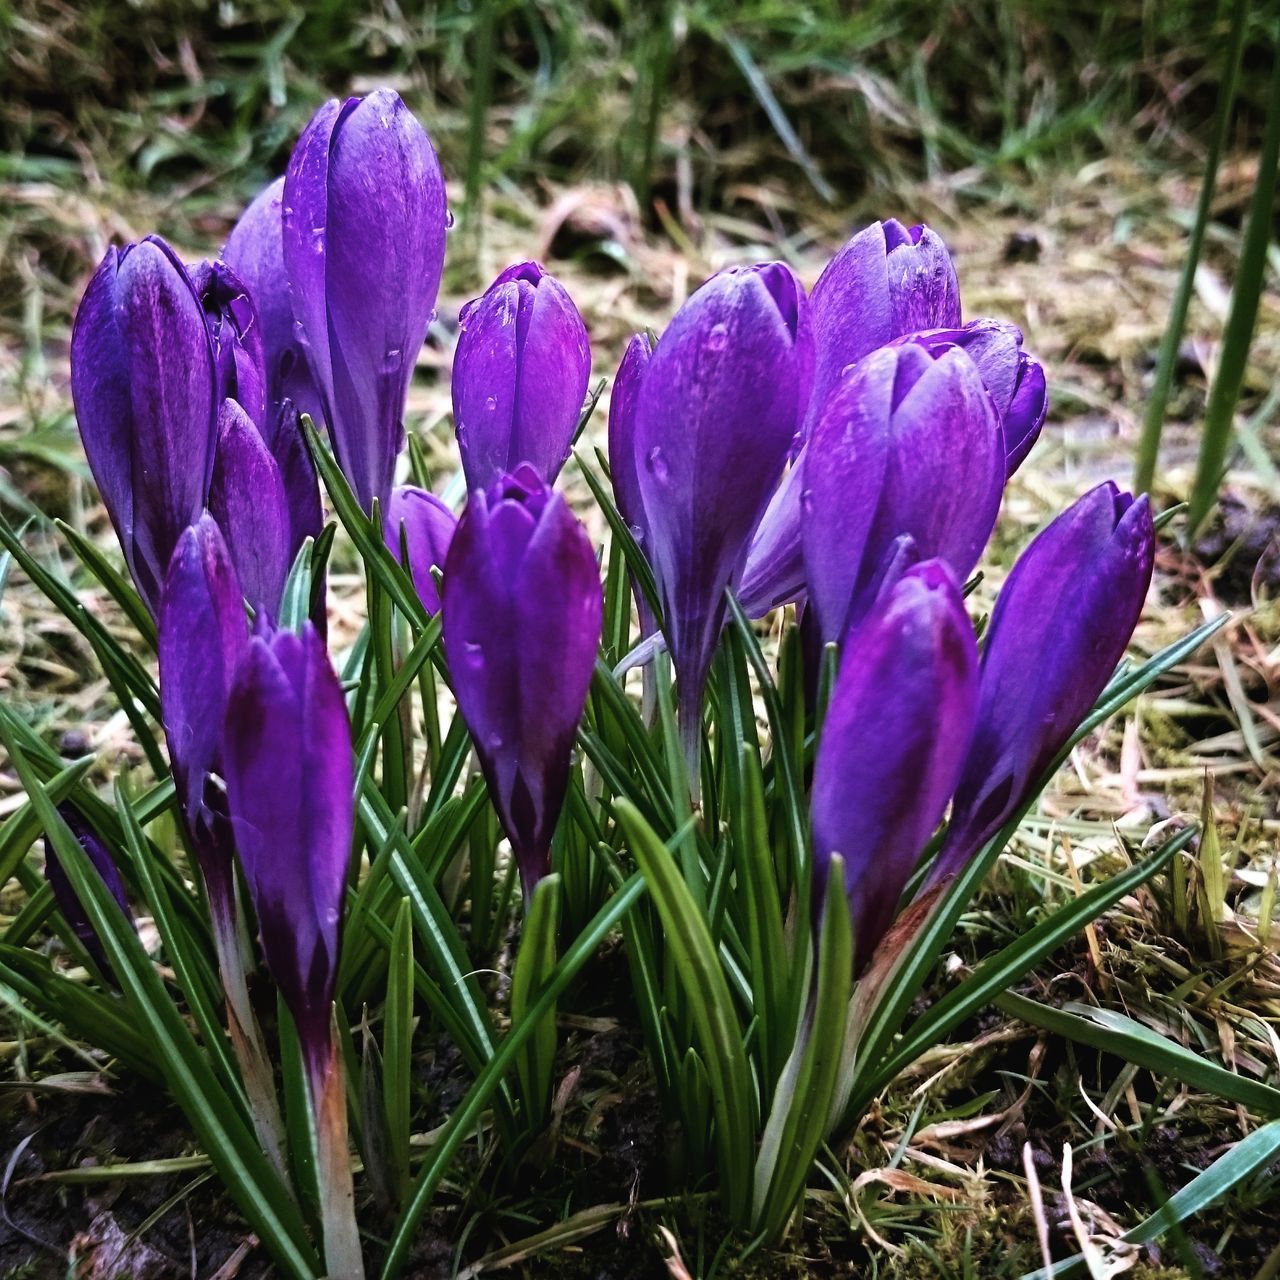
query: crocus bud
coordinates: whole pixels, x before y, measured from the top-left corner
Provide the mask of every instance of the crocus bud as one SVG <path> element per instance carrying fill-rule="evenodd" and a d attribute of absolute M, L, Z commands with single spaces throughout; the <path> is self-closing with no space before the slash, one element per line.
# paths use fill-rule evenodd
<path fill-rule="evenodd" d="M 245 211 L 230 234 L 222 253 L 223 262 L 246 284 L 256 306 L 265 374 L 269 418 L 277 415 L 284 400 L 291 400 L 301 412 L 323 421 L 320 401 L 299 336 L 292 308 L 284 258 L 282 208 L 285 179 L 281 176 L 264 189 Z"/>
<path fill-rule="evenodd" d="M 1015 325 L 989 318 L 980 318 L 958 328 L 932 330 L 907 339 L 925 346 L 935 354 L 941 354 L 949 345 L 964 349 L 975 364 L 1001 419 L 1005 439 L 1007 476 L 1012 476 L 1030 451 L 1038 437 L 1046 416 L 1048 404 L 1046 381 L 1042 365 L 1022 349 L 1023 335 Z"/>
<path fill-rule="evenodd" d="M 639 391 L 634 427 L 640 491 L 649 537 L 649 557 L 660 587 L 668 645 L 679 677 L 679 709 L 687 750 L 695 740 L 704 683 L 726 614 L 725 589 L 738 584 L 751 535 L 780 476 L 803 412 L 812 371 L 812 340 L 804 291 L 789 268 L 779 262 L 723 271 L 701 286 L 681 308 L 652 354 Z"/>
<path fill-rule="evenodd" d="M 349 722 L 342 690 L 317 633 L 308 622 L 301 632 L 258 633 L 251 641 L 228 699 L 222 752 L 228 807 L 242 866 L 257 916 L 266 963 L 293 1017 L 313 1082 L 323 1078 L 330 1058 L 330 1021 L 354 818 L 354 766 Z"/>
<path fill-rule="evenodd" d="M 947 838 L 933 873 L 935 880 L 960 869 L 1023 803 L 1036 781 L 1087 714 L 1116 667 L 1137 623 L 1151 578 L 1154 555 L 1154 529 L 1147 497 L 1133 498 L 1108 482 L 1088 492 L 1040 533 L 1018 560 L 1000 592 L 984 647 L 976 730 L 959 785 Z"/>
<path fill-rule="evenodd" d="M 275 618 L 292 560 L 290 514 L 280 470 L 253 421 L 235 400 L 224 400 L 219 417 L 217 454 L 210 494 L 210 510 L 222 531 L 243 592 L 256 613 Z"/>
<path fill-rule="evenodd" d="M 431 569 L 443 569 L 458 520 L 447 505 L 432 493 L 411 485 L 393 488 L 387 507 L 384 534 L 386 543 L 396 560 L 401 563 L 402 537 L 408 550 L 409 568 L 415 588 L 428 614 L 433 615 L 440 609 L 440 599 Z"/>
<path fill-rule="evenodd" d="M 306 537 L 318 538 L 323 528 L 323 516 L 321 507 L 317 472 L 302 432 L 299 410 L 290 399 L 285 399 L 274 414 L 270 414 L 262 435 L 279 471 L 289 517 L 288 547 L 291 562 Z"/>
<path fill-rule="evenodd" d="M 483 295 L 462 308 L 453 372 L 452 395 L 458 442 L 469 489 L 486 488 L 500 476 L 527 462 L 547 484 L 553 483 L 568 455 L 581 412 L 590 372 L 590 346 L 583 320 L 565 288 L 534 261 L 506 268 Z"/>
<path fill-rule="evenodd" d="M 81 943 L 99 966 L 108 970 L 109 963 L 101 941 L 69 879 L 58 857 L 52 841 L 45 835 L 45 876 L 52 890 L 57 907 Z M 133 924 L 124 886 L 114 860 L 98 834 L 73 806 L 65 803 L 58 806 L 58 811 L 127 919 Z"/>
<path fill-rule="evenodd" d="M 537 881 L 548 872 L 551 840 L 567 789 L 574 739 L 585 704 L 601 636 L 602 598 L 597 565 L 589 539 L 561 496 L 549 489 L 527 464 L 484 491 L 473 493 L 456 528 L 444 573 L 443 626 L 455 697 L 472 737 L 496 809 L 516 855 L 528 904 Z"/>
<path fill-rule="evenodd" d="M 806 437 L 846 368 L 882 346 L 918 330 L 960 325 L 959 287 L 946 245 L 923 224 L 907 229 L 893 219 L 874 223 L 852 237 L 830 261 L 815 285 L 810 299 L 814 339 L 814 371 L 803 431 L 797 443 L 795 464 L 772 498 L 751 541 L 739 596 L 748 615 L 757 618 L 776 606 L 800 599 L 805 588 L 801 525 L 801 481 L 799 473 Z"/>
<path fill-rule="evenodd" d="M 910 569 L 879 600 L 850 637 L 830 698 L 815 763 L 811 805 L 816 901 L 821 903 L 832 853 L 843 857 L 846 889 L 853 917 L 856 963 L 861 969 L 892 922 L 903 890 L 956 785 L 971 735 L 977 696 L 977 651 L 973 633 L 954 575 L 936 559 Z"/>
<path fill-rule="evenodd" d="M 300 136 L 286 173 L 283 209 L 284 256 L 295 317 L 300 324 L 313 377 L 319 389 L 337 460 L 364 510 L 388 498 L 404 433 L 402 421 L 409 382 L 432 315 L 442 272 L 447 222 L 444 181 L 431 140 L 395 92 L 383 88 L 363 97 L 323 105 Z"/>
<path fill-rule="evenodd" d="M 819 412 L 846 367 L 899 336 L 924 330 L 959 326 L 961 317 L 958 281 L 945 242 L 924 224 L 907 229 L 894 219 L 871 224 L 848 241 L 829 262 L 814 287 L 811 298 L 815 340 L 815 367 L 810 421 Z"/>
<path fill-rule="evenodd" d="M 255 302 L 244 283 L 226 263 L 205 261 L 189 268 L 192 281 L 202 305 L 213 348 L 219 404 L 229 398 L 238 402 L 254 423 L 263 424 L 267 410 L 266 379 L 259 318 Z"/>
<path fill-rule="evenodd" d="M 640 486 L 635 434 L 636 408 L 640 386 L 650 361 L 651 349 L 646 334 L 635 334 L 630 340 L 616 374 L 611 394 L 608 424 L 608 453 L 615 503 L 641 550 L 648 556 L 648 529 Z M 644 595 L 633 584 L 643 635 L 650 635 L 657 629 Z"/>
<path fill-rule="evenodd" d="M 170 247 L 156 236 L 134 245 L 110 249 L 87 287 L 74 326 L 71 344 L 71 384 L 78 422 L 86 455 L 142 599 L 154 614 L 159 607 L 161 586 L 172 552 L 182 531 L 197 520 L 205 507 L 213 464 L 216 414 L 214 357 L 202 309 L 188 273 Z"/>
<path fill-rule="evenodd" d="M 942 558 L 961 581 L 973 570 L 994 525 L 1005 480 L 1005 450 L 998 415 L 972 360 L 963 350 L 948 346 L 936 357 L 922 344 L 907 343 L 878 350 L 847 371 L 814 425 L 803 461 L 802 535 L 809 599 L 816 609 L 823 642 L 839 641 L 852 621 L 851 610 L 897 535 L 909 534 L 921 559 Z"/>
<path fill-rule="evenodd" d="M 205 514 L 181 535 L 167 573 L 158 630 L 161 709 L 177 793 L 190 829 L 197 827 L 206 809 L 206 784 L 210 775 L 219 770 L 219 746 L 228 691 L 249 644 L 243 592 L 221 531 L 213 517 Z"/>

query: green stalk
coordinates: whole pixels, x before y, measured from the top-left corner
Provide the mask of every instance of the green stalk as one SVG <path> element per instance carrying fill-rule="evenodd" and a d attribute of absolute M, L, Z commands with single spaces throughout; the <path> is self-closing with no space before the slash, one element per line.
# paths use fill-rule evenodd
<path fill-rule="evenodd" d="M 478 234 L 479 226 L 481 181 L 484 158 L 485 133 L 492 94 L 495 59 L 495 30 L 494 13 L 499 0 L 480 0 L 477 10 L 473 47 L 472 74 L 470 78 L 465 190 L 465 215 L 469 230 Z"/>
<path fill-rule="evenodd" d="M 1184 330 L 1198 264 L 1209 218 L 1219 165 L 1230 124 L 1247 24 L 1249 0 L 1233 0 L 1231 25 L 1218 95 L 1217 109 L 1188 249 L 1158 356 L 1154 380 L 1147 406 L 1139 445 L 1134 484 L 1136 493 L 1149 491 L 1154 481 L 1157 458 L 1179 348 Z"/>
<path fill-rule="evenodd" d="M 1214 382 L 1210 393 L 1187 526 L 1190 536 L 1200 529 L 1216 501 L 1253 336 L 1271 236 L 1271 225 L 1277 178 L 1277 162 L 1280 157 L 1280 57 L 1274 58 L 1266 128 L 1222 349 Z M 1272 26 L 1273 43 L 1280 43 L 1280 26 Z"/>

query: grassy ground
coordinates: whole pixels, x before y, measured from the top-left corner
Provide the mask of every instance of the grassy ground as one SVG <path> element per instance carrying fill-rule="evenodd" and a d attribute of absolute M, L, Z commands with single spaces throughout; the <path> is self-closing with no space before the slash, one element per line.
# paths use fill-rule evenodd
<path fill-rule="evenodd" d="M 457 308 L 509 260 L 540 255 L 568 284 L 589 322 L 599 376 L 609 376 L 632 330 L 661 324 L 703 275 L 726 262 L 784 256 L 811 282 L 829 251 L 860 221 L 879 215 L 930 221 L 953 245 L 967 313 L 1014 318 L 1052 374 L 1053 412 L 1043 440 L 1012 486 L 987 569 L 996 582 L 1033 529 L 1091 482 L 1129 477 L 1146 382 L 1173 289 L 1197 181 L 1198 136 L 1213 30 L 1196 5 L 1115 17 L 993 5 L 987 45 L 967 43 L 948 70 L 946 39 L 964 30 L 960 9 L 941 5 L 920 37 L 912 4 L 870 5 L 858 21 L 813 5 L 782 35 L 783 12 L 756 2 L 729 28 L 718 4 L 670 10 L 672 26 L 640 23 L 642 9 L 509 4 L 488 38 L 467 11 L 443 6 L 432 19 L 321 7 L 305 18 L 261 6 L 211 12 L 31 2 L 0 12 L 22 95 L 0 105 L 8 151 L 0 169 L 0 503 L 9 519 L 43 510 L 112 539 L 87 483 L 67 397 L 66 336 L 78 292 L 107 241 L 161 228 L 191 257 L 214 252 L 252 186 L 279 166 L 293 132 L 324 91 L 386 78 L 402 87 L 437 135 L 464 208 L 477 52 L 493 49 L 495 94 L 481 134 L 484 215 L 456 231 L 439 316 L 413 388 L 408 415 L 445 483 L 456 466 L 448 422 L 447 366 Z M 996 1011 L 963 1028 L 894 1087 L 813 1187 L 802 1232 L 787 1248 L 744 1261 L 715 1256 L 722 1233 L 704 1201 L 659 1208 L 665 1145 L 634 1037 L 616 1013 L 621 961 L 608 958 L 566 1012 L 565 1095 L 554 1176 L 489 1200 L 459 1176 L 420 1242 L 419 1274 L 521 1259 L 520 1241 L 562 1220 L 524 1269 L 534 1276 L 1018 1276 L 1040 1264 L 1042 1234 L 1062 1253 L 1115 1237 L 1258 1123 L 1240 1109 L 1029 1029 Z M 1198 815 L 1209 778 L 1227 886 L 1223 898 L 1163 881 L 1117 908 L 1035 975 L 1029 989 L 1050 1002 L 1081 1001 L 1121 1010 L 1247 1076 L 1277 1073 L 1280 974 L 1266 902 L 1276 862 L 1280 547 L 1274 383 L 1280 370 L 1280 299 L 1273 256 L 1243 408 L 1244 454 L 1230 476 L 1225 521 L 1192 549 L 1167 539 L 1134 650 L 1146 655 L 1224 607 L 1236 615 L 1221 637 L 1074 756 L 970 913 L 926 1000 L 942 994 L 955 973 L 1133 854 L 1153 825 Z M 11 1028 L 0 1048 L 9 1073 L 0 1102 L 12 1125 L 0 1190 L 0 1274 L 58 1275 L 69 1243 L 96 1275 L 185 1273 L 268 1274 L 198 1169 L 159 1168 L 127 1188 L 30 1180 L 107 1158 L 143 1161 L 189 1154 L 179 1122 L 124 1080 L 109 1099 L 70 1045 Z M 0 624 L 0 694 L 70 754 L 94 750 L 103 781 L 137 760 L 130 733 L 79 639 L 16 572 L 5 586 Z M 1249 108 L 1225 169 L 1184 350 L 1162 473 L 1162 502 L 1185 491 L 1252 178 Z M 1258 1174 L 1160 1248 L 1116 1257 L 1144 1277 L 1276 1275 L 1275 1169 Z M 649 144 L 630 133 L 662 68 L 673 91 L 654 129 L 652 204 L 621 183 Z M 1092 90 L 1065 37 L 1096 19 L 1123 73 L 1101 60 Z M 447 1115 L 455 1081 L 446 1045 L 423 1051 L 422 1083 Z M 356 582 L 339 572 L 334 582 L 336 642 L 359 624 Z M 0 817 L 19 803 L 15 778 L 0 772 Z M 27 535 L 49 557 L 55 545 L 38 519 Z M 798 131 L 790 153 L 767 99 Z M 112 620 L 109 603 L 85 589 L 85 604 Z M 954 104 L 967 67 L 975 102 Z"/>

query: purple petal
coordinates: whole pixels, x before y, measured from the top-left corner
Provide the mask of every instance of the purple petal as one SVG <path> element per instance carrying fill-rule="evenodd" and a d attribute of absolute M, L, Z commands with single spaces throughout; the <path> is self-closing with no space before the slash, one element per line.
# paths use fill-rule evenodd
<path fill-rule="evenodd" d="M 255 613 L 275 618 L 295 549 L 290 546 L 290 514 L 279 468 L 253 422 L 235 400 L 224 401 L 219 417 L 218 445 L 209 507 L 224 535 L 243 591 Z"/>
<path fill-rule="evenodd" d="M 342 909 L 352 841 L 354 768 L 349 724 L 343 694 L 318 635 L 308 623 L 300 634 L 285 632 L 254 637 L 228 702 L 223 753 L 229 808 L 241 861 L 257 915 L 267 964 L 298 1027 L 304 1051 L 313 1070 L 328 1059 L 330 1013 L 337 969 Z"/>
<path fill-rule="evenodd" d="M 470 489 L 488 487 L 500 475 L 528 462 L 547 483 L 552 483 L 567 457 L 581 413 L 590 371 L 590 347 L 582 317 L 563 286 L 537 263 L 522 263 L 504 270 L 486 293 L 463 309 L 453 375 L 454 410 L 460 449 Z"/>
<path fill-rule="evenodd" d="M 973 633 L 954 578 L 946 565 L 930 560 L 907 572 L 849 638 L 825 719 L 815 765 L 811 807 L 818 902 L 832 853 L 843 855 L 858 967 L 863 966 L 892 922 L 904 888 L 955 787 L 970 737 L 977 696 L 977 656 Z"/>
<path fill-rule="evenodd" d="M 45 876 L 51 887 L 58 908 L 82 944 L 100 967 L 109 970 L 109 962 L 102 944 L 59 859 L 52 842 L 46 834 L 45 841 Z M 98 834 L 73 806 L 65 803 L 58 806 L 58 811 L 131 926 L 137 929 L 128 904 L 125 888 L 114 860 Z"/>
<path fill-rule="evenodd" d="M 595 556 L 584 531 L 561 498 L 545 489 L 529 467 L 521 475 L 501 478 L 487 493 L 474 493 L 454 535 L 444 576 L 444 635 L 457 701 L 475 743 L 494 802 L 517 856 L 527 896 L 547 869 L 551 840 L 567 788 L 573 743 L 586 700 L 601 635 L 602 598 Z"/>
<path fill-rule="evenodd" d="M 330 140 L 324 225 L 325 296 L 332 381 L 328 390 L 329 420 L 336 456 L 366 511 L 375 498 L 386 503 L 403 439 L 402 420 L 408 386 L 433 313 L 443 267 L 446 227 L 445 187 L 436 154 L 425 131 L 392 90 L 377 90 L 361 100 L 349 100 L 337 117 Z M 309 344 L 317 344 L 304 315 Z"/>
<path fill-rule="evenodd" d="M 1118 664 L 1141 612 L 1150 581 L 1154 555 L 1154 532 L 1147 498 L 1135 500 L 1108 482 L 1090 491 L 1040 533 L 1016 563 L 999 596 L 984 648 L 977 727 L 959 787 L 947 841 L 933 874 L 935 879 L 958 870 L 1008 819 L 1090 709 Z"/>
<path fill-rule="evenodd" d="M 185 268 L 162 239 L 153 237 L 108 255 L 89 286 L 72 342 L 73 390 L 89 463 L 103 487 L 104 496 L 140 594 L 154 613 L 168 560 L 182 530 L 198 518 L 205 505 L 213 458 L 215 372 L 212 348 L 201 307 Z"/>
<path fill-rule="evenodd" d="M 405 485 L 393 489 L 388 502 L 384 534 L 387 546 L 401 564 L 401 537 L 407 545 L 410 570 L 416 590 L 428 614 L 434 615 L 440 609 L 440 599 L 431 569 L 444 567 L 457 520 L 447 505 L 433 494 L 418 487 Z"/>
<path fill-rule="evenodd" d="M 844 369 L 895 338 L 922 330 L 960 325 L 959 286 L 944 242 L 925 225 L 907 229 L 891 220 L 872 224 L 851 238 L 831 260 L 813 289 L 811 301 L 816 353 L 809 422 L 820 412 Z"/>
<path fill-rule="evenodd" d="M 943 558 L 961 580 L 973 570 L 996 520 L 1005 477 L 1005 453 L 997 413 L 972 361 L 963 351 L 948 346 L 936 360 L 922 344 L 908 343 L 877 351 L 849 370 L 816 422 L 803 462 L 803 541 L 808 585 L 824 641 L 838 640 L 851 620 L 850 608 L 898 535 L 909 534 L 922 558 Z"/>
<path fill-rule="evenodd" d="M 214 519 L 206 514 L 180 537 L 166 579 L 158 631 L 161 711 L 178 793 L 189 823 L 193 825 L 203 806 L 206 777 L 218 768 L 218 750 L 227 695 L 249 641 L 243 593 L 222 535 Z"/>
<path fill-rule="evenodd" d="M 641 383 L 648 367 L 651 351 L 647 335 L 637 333 L 630 340 L 616 375 L 611 395 L 608 424 L 608 447 L 610 470 L 615 502 L 641 550 L 648 556 L 648 526 L 644 511 L 639 478 L 639 461 L 636 449 L 635 430 L 636 408 Z M 632 584 L 643 637 L 656 631 L 656 621 L 642 592 L 633 580 Z"/>
<path fill-rule="evenodd" d="M 231 398 L 241 405 L 254 423 L 260 426 L 266 422 L 266 377 L 258 311 L 247 286 L 231 268 L 222 262 L 203 262 L 190 269 L 193 285 L 202 305 L 214 352 L 218 403 Z"/>
<path fill-rule="evenodd" d="M 292 401 L 286 399 L 281 404 L 264 438 L 279 470 L 289 516 L 289 558 L 291 562 L 306 537 L 318 538 L 323 528 L 323 519 L 316 468 L 302 433 L 299 413 Z"/>
<path fill-rule="evenodd" d="M 286 398 L 318 422 L 324 422 L 319 395 L 309 370 L 306 352 L 298 336 L 285 266 L 282 213 L 285 180 L 282 176 L 265 188 L 253 201 L 232 230 L 222 253 L 223 260 L 245 282 L 256 304 L 264 362 L 269 416 L 276 414 Z"/>
<path fill-rule="evenodd" d="M 730 269 L 711 278 L 681 307 L 651 357 L 636 406 L 635 432 L 640 492 L 650 531 L 650 556 L 662 597 L 667 640 L 680 680 L 681 719 L 688 725 L 695 719 L 707 673 L 725 616 L 724 590 L 741 576 L 750 537 L 779 479 L 800 420 L 805 392 L 806 364 L 796 313 L 778 306 L 780 264 L 756 268 Z M 800 298 L 793 289 L 782 296 Z"/>

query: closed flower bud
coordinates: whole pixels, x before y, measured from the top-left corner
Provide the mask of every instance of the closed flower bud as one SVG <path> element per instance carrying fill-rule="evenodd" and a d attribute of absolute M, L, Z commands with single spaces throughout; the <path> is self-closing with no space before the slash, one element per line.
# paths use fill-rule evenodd
<path fill-rule="evenodd" d="M 109 249 L 83 296 L 71 340 L 71 381 L 75 408 L 86 455 L 142 599 L 156 614 L 165 572 L 180 534 L 199 518 L 206 504 L 213 463 L 216 415 L 214 354 L 200 301 L 184 266 L 166 243 L 151 236 L 136 245 Z"/>
<path fill-rule="evenodd" d="M 909 569 L 878 601 L 850 637 L 833 687 L 815 763 L 811 805 L 816 903 L 821 902 L 831 855 L 841 854 L 853 923 L 856 963 L 861 969 L 891 924 L 903 891 L 955 787 L 971 736 L 977 696 L 977 654 L 973 631 L 952 571 L 936 559 Z"/>
<path fill-rule="evenodd" d="M 799 473 L 806 438 L 846 369 L 882 346 L 918 330 L 960 325 L 959 286 L 945 243 L 923 224 L 907 229 L 893 219 L 872 224 L 853 236 L 832 258 L 815 285 L 810 299 L 814 342 L 814 371 L 802 435 L 797 443 L 795 463 L 772 498 L 752 538 L 739 596 L 749 616 L 757 617 L 782 604 L 801 599 L 806 585 L 801 529 L 801 481 Z"/>
<path fill-rule="evenodd" d="M 925 345 L 910 342 L 877 350 L 846 372 L 816 421 L 802 463 L 802 533 L 807 587 L 824 642 L 838 641 L 857 618 L 854 609 L 896 537 L 909 534 L 921 559 L 943 558 L 961 582 L 974 569 L 994 525 L 1005 480 L 1005 452 L 999 418 L 974 363 L 964 351 L 948 345 L 936 358 Z"/>
<path fill-rule="evenodd" d="M 202 262 L 188 269 L 202 305 L 213 348 L 219 404 L 229 398 L 240 404 L 253 422 L 261 425 L 266 419 L 267 397 L 261 329 L 257 308 L 247 286 L 232 269 L 222 262 Z"/>
<path fill-rule="evenodd" d="M 551 839 L 567 791 L 573 746 L 593 673 L 601 633 L 602 596 L 595 556 L 585 532 L 564 503 L 527 464 L 471 497 L 454 534 L 444 574 L 443 603 L 444 640 L 457 702 L 474 742 L 494 804 L 518 860 L 527 904 L 539 879 L 548 872 Z"/>
<path fill-rule="evenodd" d="M 648 556 L 648 530 L 640 488 L 639 469 L 635 438 L 636 407 L 641 383 L 649 365 L 651 350 L 646 334 L 635 334 L 630 340 L 616 374 L 611 394 L 608 424 L 608 453 L 615 504 L 642 551 Z M 648 636 L 656 630 L 656 624 L 643 594 L 633 586 L 643 635 Z"/>
<path fill-rule="evenodd" d="M 444 181 L 431 140 L 395 92 L 383 88 L 363 97 L 322 106 L 299 138 L 287 170 L 283 205 L 284 257 L 293 305 L 338 462 L 364 510 L 388 498 L 404 434 L 402 421 L 409 382 L 432 316 L 442 272 L 447 224 Z"/>
<path fill-rule="evenodd" d="M 109 971 L 109 962 L 102 943 L 61 863 L 51 840 L 45 835 L 45 876 L 51 888 L 58 908 L 76 936 L 97 964 Z M 58 811 L 128 921 L 133 925 L 133 918 L 129 908 L 124 885 L 114 860 L 100 836 L 73 806 L 65 803 L 58 806 Z"/>
<path fill-rule="evenodd" d="M 634 444 L 649 556 L 661 594 L 667 641 L 679 679 L 679 711 L 687 750 L 696 738 L 703 688 L 726 613 L 725 590 L 738 584 L 751 535 L 776 485 L 802 418 L 812 372 L 812 340 L 804 291 L 789 268 L 779 262 L 726 270 L 712 277 L 681 307 L 649 359 L 635 406 Z"/>
<path fill-rule="evenodd" d="M 527 462 L 547 484 L 553 483 L 568 455 L 581 414 L 591 365 L 589 340 L 580 314 L 563 286 L 536 262 L 526 262 L 505 269 L 482 296 L 462 308 L 452 381 L 453 407 L 460 451 L 469 489 L 486 488 L 500 476 Z"/>
<path fill-rule="evenodd" d="M 228 700 L 222 751 L 228 806 L 236 844 L 257 917 L 267 965 L 294 1020 L 313 1082 L 323 1077 L 330 1059 L 330 1018 L 338 963 L 341 923 L 354 822 L 354 764 L 349 722 L 342 690 L 318 635 L 308 622 L 301 632 L 260 633 L 252 639 Z"/>
<path fill-rule="evenodd" d="M 1133 498 L 1108 482 L 1090 491 L 1040 533 L 1015 564 L 1000 593 L 984 645 L 977 727 L 959 784 L 947 839 L 933 874 L 935 879 L 956 871 L 1005 824 L 1093 706 L 1123 654 L 1140 614 L 1150 581 L 1154 557 L 1154 530 L 1147 497 Z"/>

